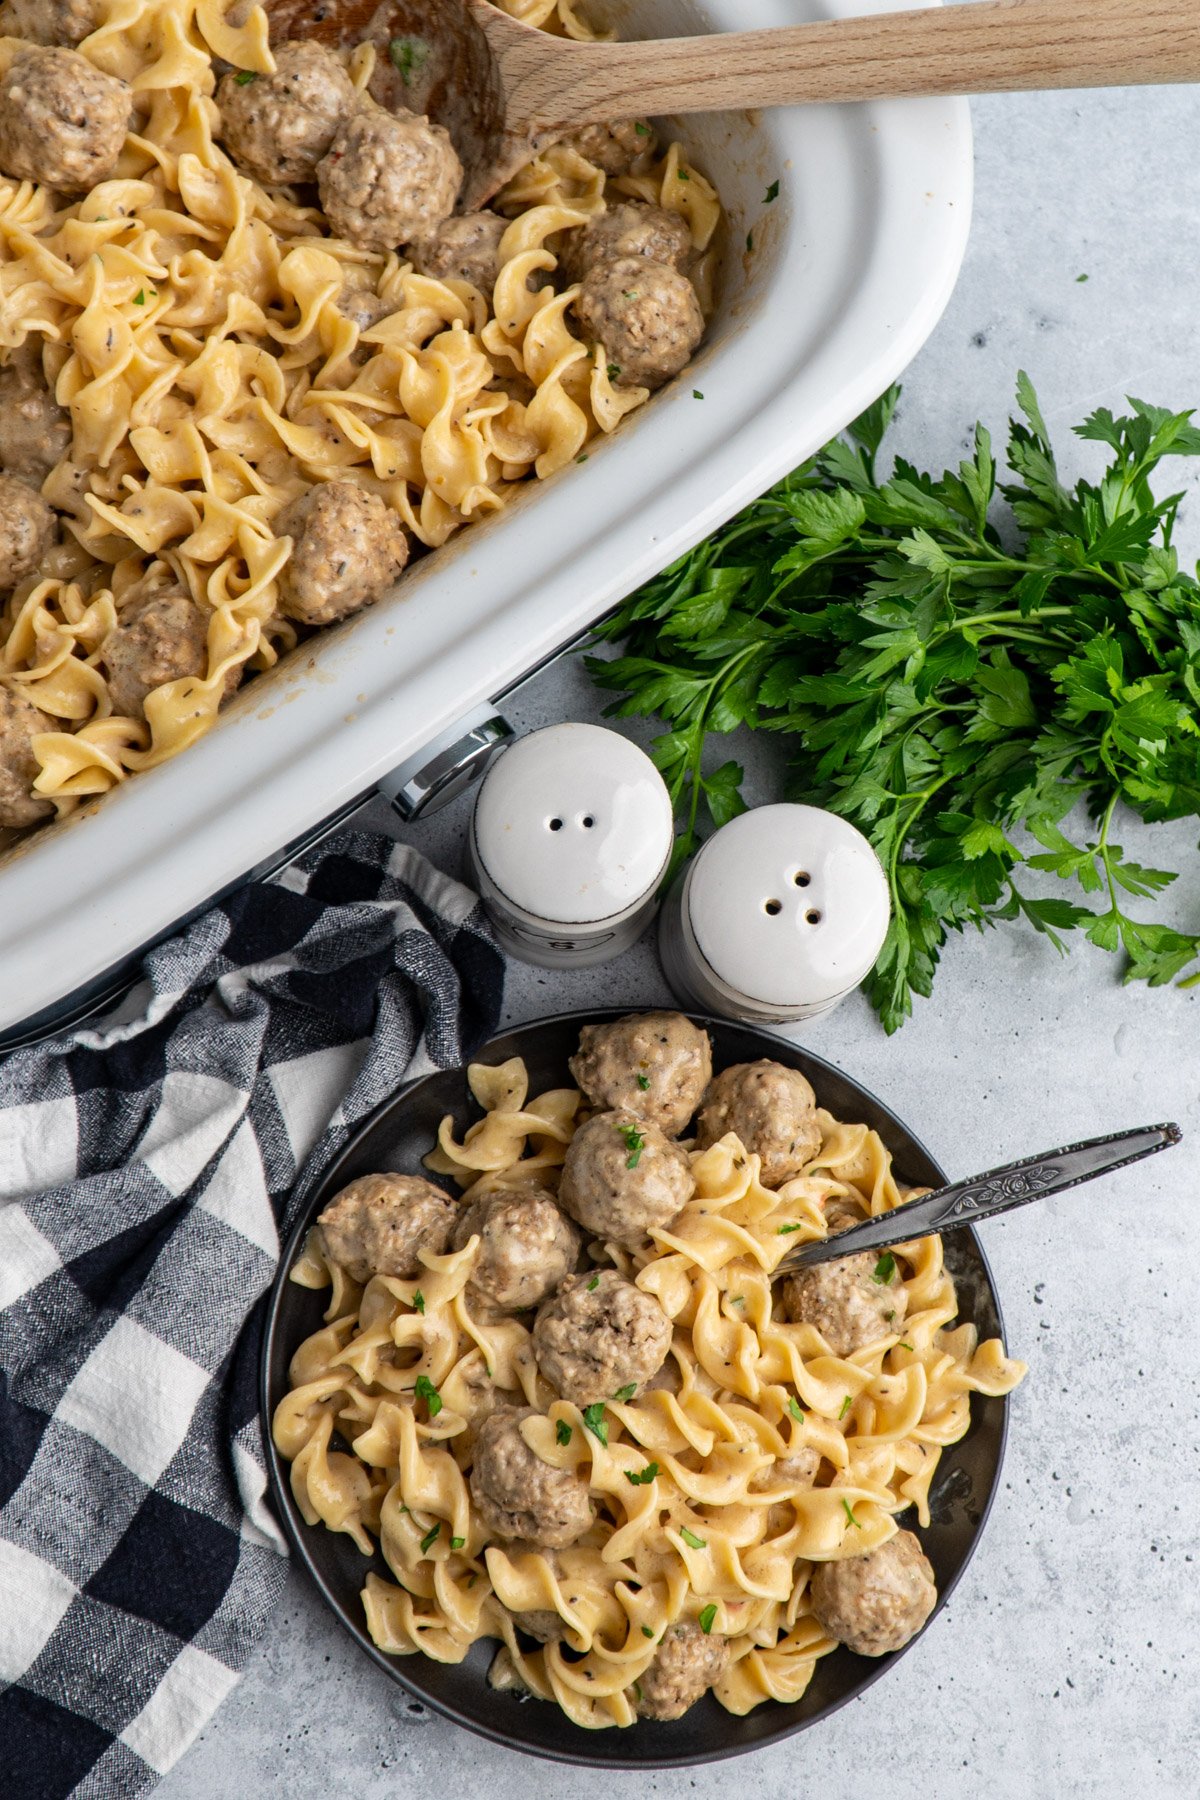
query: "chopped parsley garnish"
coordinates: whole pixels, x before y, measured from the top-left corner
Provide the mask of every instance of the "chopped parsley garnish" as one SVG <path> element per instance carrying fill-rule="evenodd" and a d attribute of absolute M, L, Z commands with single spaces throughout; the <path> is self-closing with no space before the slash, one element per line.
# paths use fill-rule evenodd
<path fill-rule="evenodd" d="M 693 388 L 692 393 L 692 398 L 699 400 L 703 400 L 705 397 L 702 391 Z"/>
<path fill-rule="evenodd" d="M 556 1422 L 556 1440 L 559 1445 L 566 1446 L 571 1442 L 573 1435 L 573 1427 L 566 1421 L 561 1419 Z"/>
<path fill-rule="evenodd" d="M 633 1485 L 648 1485 L 655 1480 L 659 1472 L 659 1465 L 656 1461 L 652 1461 L 640 1472 L 626 1469 L 624 1472 L 628 1481 Z"/>
<path fill-rule="evenodd" d="M 617 377 L 621 374 L 621 366 L 611 362 L 607 364 L 606 370 L 607 376 L 610 381 L 615 381 Z"/>
<path fill-rule="evenodd" d="M 426 1554 L 439 1536 L 441 1531 L 441 1521 L 437 1521 L 420 1541 L 420 1547 L 422 1554 Z"/>
<path fill-rule="evenodd" d="M 608 1440 L 608 1425 L 604 1416 L 605 1406 L 603 1402 L 597 1402 L 582 1409 L 582 1416 L 585 1427 L 595 1436 L 602 1445 L 607 1446 Z"/>
<path fill-rule="evenodd" d="M 680 167 L 677 171 L 677 178 L 681 181 L 689 182 L 691 177 L 689 169 Z"/>
<path fill-rule="evenodd" d="M 780 190 L 780 181 L 777 179 L 768 186 L 764 196 L 764 204 L 769 204 L 775 201 L 779 194 Z"/>
<path fill-rule="evenodd" d="M 717 1609 L 716 1603 L 710 1603 L 701 1610 L 699 1617 L 699 1623 L 702 1630 L 705 1634 L 710 1634 L 716 1617 Z"/>
<path fill-rule="evenodd" d="M 803 1222 L 794 1222 L 777 1228 L 777 1235 L 787 1235 L 798 1231 L 803 1228 Z"/>
<path fill-rule="evenodd" d="M 134 296 L 133 305 L 144 306 L 146 297 L 144 289 L 142 289 Z"/>
<path fill-rule="evenodd" d="M 639 290 L 623 290 L 623 297 L 632 300 L 638 297 Z"/>
<path fill-rule="evenodd" d="M 452 1550 L 460 1550 L 465 1546 L 466 1538 L 462 1536 L 452 1536 L 450 1542 Z"/>
<path fill-rule="evenodd" d="M 430 45 L 422 38 L 410 36 L 402 36 L 391 39 L 388 47 L 390 59 L 399 72 L 406 86 L 410 85 L 412 79 L 424 66 L 430 55 Z"/>
<path fill-rule="evenodd" d="M 801 1422 L 805 1419 L 805 1413 L 798 1400 L 792 1395 L 788 1400 L 788 1407 L 789 1411 L 795 1419 Z"/>
<path fill-rule="evenodd" d="M 640 136 L 651 136 L 651 128 L 646 124 L 639 122 L 635 122 L 635 131 Z"/>
<path fill-rule="evenodd" d="M 643 1635 L 647 1638 L 652 1640 L 654 1636 L 654 1632 L 652 1628 L 646 1625 L 642 1625 L 641 1630 Z"/>
<path fill-rule="evenodd" d="M 895 1311 L 894 1309 L 887 1312 L 884 1316 L 886 1321 L 890 1323 L 895 1320 Z"/>
<path fill-rule="evenodd" d="M 642 1690 L 639 1682 L 635 1681 L 633 1684 L 633 1688 L 636 1696 L 639 1702 L 643 1701 L 644 1698 Z"/>
<path fill-rule="evenodd" d="M 843 1403 L 838 1416 L 840 1421 L 844 1419 L 852 1408 L 852 1398 L 848 1393 L 844 1398 Z"/>
<path fill-rule="evenodd" d="M 902 1340 L 895 1347 L 912 1352 L 915 1352 L 915 1347 L 909 1342 Z"/>
<path fill-rule="evenodd" d="M 1087 273 L 1081 273 L 1075 278 L 1077 283 L 1084 283 L 1088 282 L 1090 278 Z"/>
<path fill-rule="evenodd" d="M 651 1084 L 649 1077 L 644 1074 L 640 1073 L 636 1075 L 636 1082 L 639 1089 L 643 1091 L 649 1091 Z"/>
<path fill-rule="evenodd" d="M 855 1516 L 851 1504 L 843 1498 L 842 1503 L 849 1524 L 857 1529 L 861 1529 L 860 1523 Z"/>
<path fill-rule="evenodd" d="M 235 79 L 238 86 L 245 86 L 251 84 L 258 78 L 257 72 L 246 70 L 242 70 L 237 72 Z"/>
<path fill-rule="evenodd" d="M 740 1294 L 731 1297 L 730 1304 L 736 1306 L 745 1306 L 745 1296 Z"/>
<path fill-rule="evenodd" d="M 889 1283 L 895 1274 L 896 1264 L 894 1256 L 891 1252 L 886 1252 L 878 1258 L 873 1273 L 873 1279 L 876 1283 L 883 1284 Z"/>
<path fill-rule="evenodd" d="M 587 1292 L 593 1292 L 599 1287 L 599 1274 L 595 1274 L 587 1285 Z"/>
<path fill-rule="evenodd" d="M 588 453 L 582 452 L 576 456 L 575 461 L 578 463 L 585 463 L 588 459 Z"/>
<path fill-rule="evenodd" d="M 422 1374 L 417 1377 L 414 1390 L 417 1397 L 426 1401 L 430 1418 L 436 1418 L 442 1409 L 443 1404 L 440 1394 L 426 1375 Z"/>
<path fill-rule="evenodd" d="M 754 248 L 753 231 L 747 233 L 746 240 L 746 249 L 747 253 L 752 253 Z"/>
<path fill-rule="evenodd" d="M 680 1535 L 686 1545 L 696 1550 L 707 1547 L 707 1540 L 698 1536 L 685 1527 L 680 1527 Z"/>
<path fill-rule="evenodd" d="M 629 1153 L 626 1162 L 627 1169 L 637 1169 L 645 1143 L 644 1137 L 635 1124 L 615 1126 L 617 1133 L 624 1141 Z"/>
<path fill-rule="evenodd" d="M 623 1386 L 615 1392 L 612 1398 L 615 1402 L 622 1403 L 632 1399 L 637 1390 L 637 1383 L 633 1382 Z"/>
<path fill-rule="evenodd" d="M 426 1302 L 422 1291 L 418 1289 L 414 1293 L 412 1299 L 412 1304 L 415 1311 L 424 1316 Z"/>

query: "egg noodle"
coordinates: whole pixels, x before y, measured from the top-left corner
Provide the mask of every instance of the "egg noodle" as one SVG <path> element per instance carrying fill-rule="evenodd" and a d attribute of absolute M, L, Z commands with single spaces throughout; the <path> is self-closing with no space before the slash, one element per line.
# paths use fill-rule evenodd
<path fill-rule="evenodd" d="M 797 1701 L 821 1657 L 836 1647 L 811 1616 L 806 1592 L 813 1563 L 867 1553 L 893 1536 L 905 1508 L 929 1524 L 929 1491 L 943 1449 L 966 1434 L 971 1393 L 1007 1394 L 1026 1371 L 968 1323 L 956 1326 L 957 1300 L 937 1236 L 901 1245 L 885 1278 L 907 1291 L 903 1328 L 842 1359 L 812 1326 L 773 1318 L 770 1273 L 792 1247 L 826 1235 L 823 1206 L 836 1197 L 877 1215 L 922 1192 L 901 1187 L 879 1135 L 818 1109 L 821 1149 L 804 1173 L 770 1192 L 759 1181 L 760 1162 L 732 1134 L 689 1159 L 697 1191 L 676 1220 L 637 1254 L 597 1243 L 590 1253 L 656 1297 L 674 1325 L 667 1383 L 584 1412 L 559 1397 L 539 1373 L 525 1323 L 476 1316 L 466 1294 L 480 1239 L 446 1255 L 422 1251 L 419 1280 L 375 1276 L 362 1289 L 326 1257 L 317 1231 L 290 1276 L 304 1287 L 332 1287 L 325 1325 L 297 1349 L 273 1429 L 305 1521 L 349 1534 L 366 1556 L 377 1541 L 395 1582 L 367 1573 L 362 1597 L 371 1636 L 384 1651 L 457 1663 L 482 1636 L 502 1640 L 491 1679 L 554 1701 L 581 1727 L 627 1726 L 636 1720 L 636 1685 L 670 1624 L 692 1620 L 729 1639 L 729 1661 L 713 1692 L 727 1710 L 742 1715 L 766 1699 Z M 530 1098 L 523 1061 L 469 1068 L 470 1087 L 486 1114 L 459 1142 L 447 1118 L 427 1167 L 464 1187 L 464 1203 L 523 1181 L 553 1188 L 583 1102 L 572 1088 Z M 467 1479 L 475 1433 L 497 1399 L 538 1410 L 519 1427 L 527 1445 L 544 1463 L 585 1473 L 597 1519 L 572 1548 L 548 1553 L 492 1541 L 472 1509 Z M 821 1455 L 821 1486 L 799 1486 L 768 1471 L 804 1447 Z M 560 1615 L 564 1638 L 534 1649 L 518 1630 L 521 1613 L 537 1609 Z"/>
<path fill-rule="evenodd" d="M 316 482 L 351 479 L 386 500 L 420 546 L 440 547 L 457 528 L 502 509 L 518 481 L 554 474 L 649 397 L 646 389 L 613 387 L 602 350 L 573 335 L 566 317 L 578 287 L 529 289 L 529 279 L 555 270 L 555 234 L 590 221 L 613 196 L 649 199 L 686 217 L 699 261 L 694 275 L 702 300 L 711 285 L 711 245 L 721 212 L 715 189 L 671 147 L 660 157 L 652 135 L 633 175 L 613 178 L 565 144 L 543 153 L 497 197 L 496 208 L 510 218 L 492 307 L 470 283 L 424 277 L 397 254 L 373 255 L 336 238 L 300 189 L 266 188 L 239 172 L 217 141 L 221 123 L 213 97 L 220 66 L 271 72 L 266 12 L 207 0 L 113 0 L 80 53 L 133 90 L 135 113 L 116 174 L 70 205 L 41 185 L 0 178 L 0 354 L 34 346 L 51 388 L 70 413 L 73 442 L 42 488 L 67 528 L 39 571 L 16 587 L 0 614 L 0 676 L 57 723 L 34 737 L 35 790 L 60 812 L 181 751 L 213 725 L 231 671 L 268 669 L 295 642 L 296 630 L 277 610 L 278 581 L 293 544 L 272 529 L 279 512 Z M 100 658 L 103 639 L 146 591 L 145 576 L 181 587 L 209 613 L 207 673 L 167 682 L 148 695 L 144 721 L 115 713 Z M 580 38 L 593 36 L 568 0 L 511 0 L 508 10 L 532 24 Z M 347 278 L 395 307 L 364 333 L 336 305 Z M 346 59 L 359 90 L 370 84 L 376 50 L 361 44 Z M 26 46 L 16 38 L 0 38 L 0 74 Z M 509 376 L 519 399 L 493 383 Z"/>

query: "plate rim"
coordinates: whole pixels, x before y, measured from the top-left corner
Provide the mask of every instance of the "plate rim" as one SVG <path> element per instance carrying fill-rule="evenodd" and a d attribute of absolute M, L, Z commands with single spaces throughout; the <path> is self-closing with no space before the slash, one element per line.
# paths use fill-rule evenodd
<path fill-rule="evenodd" d="M 938 1591 L 937 1602 L 922 1629 L 900 1650 L 878 1659 L 855 1688 L 802 1719 L 789 1719 L 790 1706 L 782 1702 L 762 1702 L 779 1708 L 780 1725 L 753 1745 L 732 1744 L 696 1757 L 684 1751 L 646 1755 L 616 1766 L 602 1753 L 608 1732 L 579 1727 L 579 1749 L 528 1744 L 474 1717 L 452 1702 L 433 1695 L 407 1673 L 409 1664 L 419 1668 L 424 1658 L 391 1655 L 372 1642 L 365 1627 L 352 1622 L 309 1549 L 306 1534 L 316 1532 L 300 1518 L 283 1462 L 271 1433 L 270 1367 L 290 1268 L 309 1229 L 317 1195 L 374 1125 L 383 1111 L 394 1106 L 431 1077 L 465 1071 L 467 1063 L 445 1069 L 433 1067 L 401 1083 L 362 1118 L 311 1186 L 283 1247 L 276 1273 L 262 1303 L 266 1308 L 257 1379 L 259 1412 L 271 1508 L 288 1544 L 292 1562 L 313 1583 L 341 1628 L 367 1657 L 412 1698 L 464 1730 L 516 1753 L 567 1766 L 614 1769 L 619 1773 L 701 1767 L 765 1750 L 820 1724 L 871 1689 L 911 1647 L 923 1639 L 950 1600 L 974 1558 L 985 1533 L 1000 1487 L 1006 1458 L 1010 1419 L 1010 1395 L 995 1396 L 1000 1408 L 994 1473 L 961 1565 Z M 832 1061 L 765 1027 L 680 1008 L 705 1030 L 735 1027 L 748 1032 L 851 1084 L 902 1130 L 944 1181 L 950 1180 L 942 1164 L 917 1133 L 871 1090 Z M 468 1062 L 482 1061 L 493 1044 L 513 1035 L 553 1027 L 609 1022 L 649 1008 L 610 1006 L 568 1010 L 506 1025 L 469 1057 Z M 956 1228 L 969 1240 L 979 1260 L 996 1314 L 1001 1342 L 1008 1343 L 1001 1297 L 986 1251 L 973 1225 Z"/>

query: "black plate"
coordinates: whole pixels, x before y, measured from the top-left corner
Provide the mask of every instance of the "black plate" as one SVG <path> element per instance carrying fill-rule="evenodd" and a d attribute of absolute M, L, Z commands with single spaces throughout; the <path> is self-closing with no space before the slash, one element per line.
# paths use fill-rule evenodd
<path fill-rule="evenodd" d="M 450 1112 L 459 1126 L 481 1115 L 460 1069 L 423 1077 L 382 1104 L 350 1140 L 323 1178 L 286 1248 L 272 1295 L 262 1363 L 262 1403 L 274 1502 L 296 1556 L 361 1649 L 403 1688 L 458 1724 L 507 1746 L 561 1761 L 608 1768 L 645 1769 L 693 1765 L 760 1749 L 822 1719 L 863 1692 L 905 1652 L 875 1660 L 857 1657 L 842 1648 L 820 1660 L 806 1694 L 793 1706 L 767 1701 L 743 1718 L 734 1717 L 709 1696 L 674 1723 L 643 1721 L 629 1728 L 591 1732 L 574 1725 L 555 1705 L 489 1689 L 485 1676 L 496 1645 L 485 1640 L 459 1666 L 442 1665 L 418 1654 L 401 1658 L 381 1653 L 366 1631 L 360 1593 L 369 1568 L 391 1579 L 381 1555 L 367 1562 L 345 1535 L 306 1526 L 291 1494 L 287 1468 L 270 1441 L 270 1418 L 286 1387 L 286 1369 L 298 1344 L 321 1325 L 328 1294 L 299 1287 L 286 1279 L 314 1216 L 341 1187 L 359 1175 L 383 1169 L 419 1174 L 443 1116 Z M 932 1525 L 919 1536 L 936 1572 L 940 1612 L 976 1548 L 998 1483 L 1007 1429 L 1006 1400 L 973 1395 L 968 1435 L 943 1453 L 931 1497 Z M 875 1097 L 825 1061 L 768 1033 L 709 1018 L 716 1069 L 766 1056 L 804 1071 L 821 1103 L 841 1119 L 870 1124 L 892 1150 L 898 1174 L 911 1185 L 941 1185 L 947 1178 L 922 1143 Z M 618 1011 L 593 1011 L 537 1021 L 504 1034 L 478 1053 L 482 1062 L 521 1056 L 529 1069 L 531 1093 L 568 1084 L 567 1058 L 575 1050 L 581 1025 L 621 1017 Z M 960 1320 L 976 1323 L 982 1338 L 1004 1334 L 1000 1309 L 987 1261 L 973 1232 L 961 1229 L 946 1241 L 946 1263 L 958 1286 Z"/>

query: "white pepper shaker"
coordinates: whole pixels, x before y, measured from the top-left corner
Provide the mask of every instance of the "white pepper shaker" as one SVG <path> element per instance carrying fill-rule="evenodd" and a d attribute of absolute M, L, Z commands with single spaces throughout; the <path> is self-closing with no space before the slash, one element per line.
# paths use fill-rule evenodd
<path fill-rule="evenodd" d="M 673 842 L 672 808 L 664 782 L 646 753 L 617 732 L 585 723 L 563 723 L 532 732 L 498 754 L 478 788 L 469 846 L 475 880 L 501 945 L 520 960 L 546 967 L 585 966 L 603 961 L 630 947 L 653 917 Z"/>
<path fill-rule="evenodd" d="M 673 887 L 660 918 L 659 949 L 664 972 L 675 995 L 686 1007 L 752 1023 L 801 1021 L 830 1010 L 867 977 L 882 948 L 890 916 L 889 890 L 883 870 L 868 840 L 848 822 L 821 808 L 787 803 L 763 806 L 739 815 L 709 838 Z"/>

